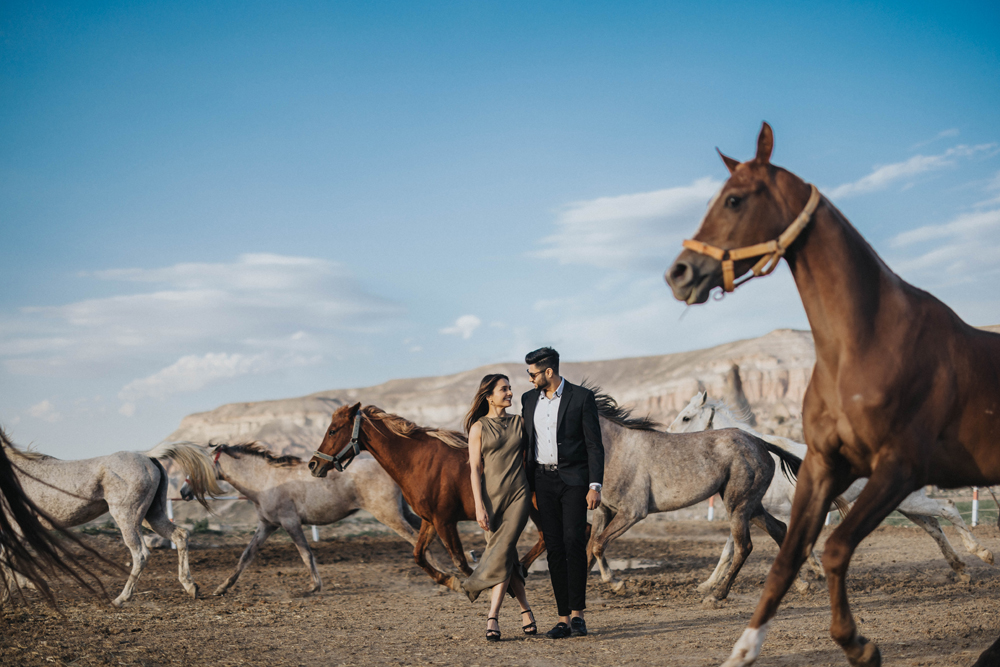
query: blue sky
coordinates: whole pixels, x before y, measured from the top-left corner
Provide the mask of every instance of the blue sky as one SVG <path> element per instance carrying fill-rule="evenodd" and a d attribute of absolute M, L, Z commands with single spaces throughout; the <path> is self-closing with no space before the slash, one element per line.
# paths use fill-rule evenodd
<path fill-rule="evenodd" d="M 783 3 L 106 3 L 4 3 L 0 18 L 0 422 L 17 441 L 66 458 L 150 447 L 174 429 L 184 415 L 230 402 L 295 396 L 325 389 L 375 384 L 391 378 L 450 373 L 493 361 L 519 360 L 527 350 L 551 343 L 570 361 L 670 353 L 807 324 L 786 268 L 708 306 L 688 309 L 671 298 L 660 277 L 727 174 L 714 149 L 748 160 L 762 119 L 776 130 L 774 161 L 821 187 L 903 277 L 937 295 L 973 324 L 1000 324 L 1000 123 L 1000 8 L 994 3 L 939 4 Z"/>

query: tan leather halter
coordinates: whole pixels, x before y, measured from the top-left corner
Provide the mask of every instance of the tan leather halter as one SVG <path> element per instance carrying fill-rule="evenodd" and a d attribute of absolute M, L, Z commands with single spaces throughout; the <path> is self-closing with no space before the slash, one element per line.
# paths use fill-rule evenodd
<path fill-rule="evenodd" d="M 770 241 L 736 249 L 723 249 L 695 240 L 683 240 L 683 247 L 697 253 L 709 256 L 721 262 L 723 271 L 724 292 L 733 292 L 735 288 L 753 277 L 769 275 L 776 267 L 782 256 L 810 221 L 820 201 L 820 194 L 816 186 L 810 184 L 811 193 L 806 206 L 786 230 L 776 239 Z M 752 267 L 752 274 L 735 283 L 734 262 L 751 258 L 761 256 L 760 260 Z"/>

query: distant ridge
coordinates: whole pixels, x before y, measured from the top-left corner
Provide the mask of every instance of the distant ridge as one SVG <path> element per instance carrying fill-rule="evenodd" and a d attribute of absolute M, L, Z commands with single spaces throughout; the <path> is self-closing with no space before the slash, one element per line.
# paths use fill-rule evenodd
<path fill-rule="evenodd" d="M 801 403 L 816 358 L 810 331 L 779 329 L 757 338 L 741 340 L 700 350 L 663 355 L 588 362 L 563 362 L 561 372 L 571 383 L 590 379 L 623 404 L 667 424 L 697 391 L 708 390 L 711 396 L 725 396 L 727 376 L 733 364 L 738 365 L 743 391 L 758 420 L 758 429 L 801 440 Z M 499 363 L 445 376 L 399 379 L 364 388 L 330 390 L 296 398 L 224 405 L 210 411 L 188 415 L 167 439 L 206 443 L 257 440 L 267 445 L 276 453 L 304 456 L 318 445 L 334 410 L 346 403 L 359 402 L 376 405 L 423 425 L 457 429 L 482 376 L 488 373 L 504 372 L 511 378 L 515 393 L 514 411 L 520 412 L 519 395 L 530 388 L 522 363 Z M 1000 334 L 1000 324 L 981 328 Z"/>

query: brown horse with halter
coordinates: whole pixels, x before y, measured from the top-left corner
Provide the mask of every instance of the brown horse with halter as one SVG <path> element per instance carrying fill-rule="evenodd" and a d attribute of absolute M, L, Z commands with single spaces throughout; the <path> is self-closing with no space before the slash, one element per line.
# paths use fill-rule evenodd
<path fill-rule="evenodd" d="M 860 476 L 871 479 L 848 514 L 828 538 L 823 557 L 831 601 L 831 634 L 852 665 L 870 667 L 881 663 L 879 649 L 860 634 L 848 606 L 845 577 L 854 548 L 910 493 L 929 483 L 947 488 L 1000 483 L 1000 335 L 971 328 L 937 298 L 906 283 L 894 274 L 846 218 L 813 186 L 770 162 L 774 138 L 766 122 L 759 135 L 755 159 L 742 163 L 722 155 L 731 176 L 711 203 L 698 231 L 665 274 L 675 297 L 689 304 L 705 303 L 714 287 L 732 292 L 740 276 L 767 275 L 784 255 L 793 275 L 815 339 L 816 363 L 804 400 L 803 423 L 808 452 L 801 467 L 787 535 L 767 578 L 758 606 L 725 666 L 749 665 L 757 658 L 771 619 L 821 530 L 831 501 Z M 976 664 L 993 664 L 1000 651 L 1000 639 Z"/>
<path fill-rule="evenodd" d="M 457 521 L 477 519 L 472 489 L 467 437 L 459 432 L 424 428 L 374 406 L 344 405 L 334 413 L 329 429 L 308 465 L 314 477 L 324 477 L 331 466 L 342 472 L 362 450 L 368 450 L 399 486 L 407 502 L 422 521 L 414 551 L 414 561 L 438 583 L 464 594 L 460 580 L 438 570 L 428 563 L 425 552 L 437 533 L 456 566 L 467 576 L 471 573 L 457 529 Z M 522 560 L 527 567 L 544 551 L 544 543 L 540 532 L 538 542 Z M 532 508 L 531 518 L 535 521 L 537 509 Z"/>

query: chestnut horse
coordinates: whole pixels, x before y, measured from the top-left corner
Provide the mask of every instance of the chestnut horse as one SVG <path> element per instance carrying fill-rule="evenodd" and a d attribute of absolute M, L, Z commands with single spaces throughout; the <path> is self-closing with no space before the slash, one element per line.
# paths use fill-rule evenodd
<path fill-rule="evenodd" d="M 475 520 L 476 514 L 472 490 L 467 438 L 462 433 L 421 427 L 371 405 L 362 408 L 360 402 L 350 406 L 344 405 L 334 413 L 330 426 L 320 446 L 307 466 L 315 477 L 325 477 L 331 465 L 341 472 L 363 450 L 369 451 L 401 489 L 405 499 L 422 521 L 414 550 L 414 561 L 438 583 L 464 594 L 459 578 L 441 572 L 428 563 L 425 553 L 436 532 L 456 565 L 466 576 L 471 574 L 457 530 L 457 521 Z M 545 548 L 540 532 L 539 541 L 521 561 L 529 565 Z M 532 520 L 536 518 L 537 510 L 532 506 Z"/>
<path fill-rule="evenodd" d="M 859 633 L 848 605 L 845 577 L 854 548 L 908 495 L 928 483 L 947 488 L 1000 484 L 1000 335 L 972 328 L 935 297 L 906 283 L 894 274 L 846 218 L 813 186 L 770 162 L 774 136 L 766 122 L 758 137 L 756 158 L 744 163 L 722 155 L 731 176 L 711 202 L 698 231 L 665 274 L 675 297 L 689 304 L 705 303 L 713 287 L 733 291 L 736 278 L 752 270 L 752 276 L 768 274 L 783 255 L 790 266 L 811 327 L 816 349 L 816 363 L 804 398 L 803 423 L 808 452 L 800 469 L 787 535 L 771 568 L 756 610 L 724 666 L 742 666 L 754 663 L 779 604 L 820 533 L 829 503 L 862 476 L 870 479 L 848 514 L 827 539 L 823 559 L 831 601 L 831 635 L 853 666 L 881 665 L 879 649 Z M 1000 640 L 982 655 L 978 664 L 995 664 Z"/>

